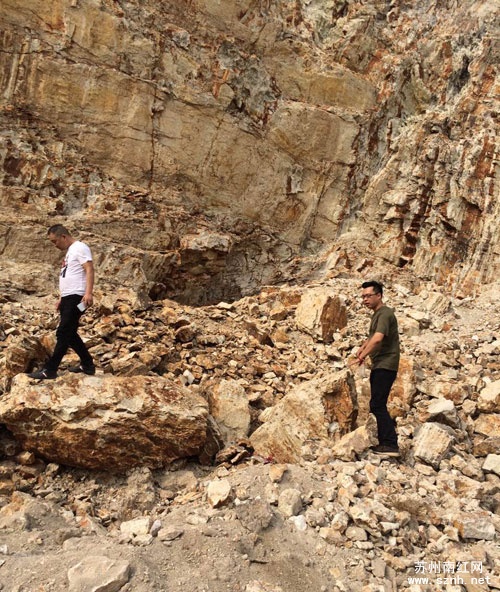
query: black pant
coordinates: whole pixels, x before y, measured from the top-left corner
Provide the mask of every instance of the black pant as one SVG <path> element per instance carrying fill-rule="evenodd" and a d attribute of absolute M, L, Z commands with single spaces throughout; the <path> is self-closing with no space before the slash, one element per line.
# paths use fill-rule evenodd
<path fill-rule="evenodd" d="M 56 332 L 57 342 L 53 353 L 45 365 L 45 369 L 51 371 L 57 371 L 62 359 L 70 347 L 76 352 L 80 359 L 82 367 L 91 367 L 94 365 L 93 360 L 81 338 L 77 333 L 81 312 L 77 307 L 82 298 L 81 294 L 62 297 L 59 308 L 60 316 L 60 322 Z"/>
<path fill-rule="evenodd" d="M 387 403 L 390 391 L 397 375 L 396 371 L 378 368 L 371 371 L 370 376 L 371 397 L 370 404 L 370 411 L 375 415 L 377 423 L 379 445 L 383 445 L 398 448 L 398 442 L 394 422 L 387 409 Z"/>

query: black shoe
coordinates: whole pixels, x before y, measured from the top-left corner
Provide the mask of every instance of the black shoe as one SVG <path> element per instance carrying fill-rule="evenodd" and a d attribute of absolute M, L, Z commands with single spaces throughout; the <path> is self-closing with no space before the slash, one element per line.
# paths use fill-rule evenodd
<path fill-rule="evenodd" d="M 47 379 L 53 379 L 57 378 L 57 372 L 44 369 L 43 369 L 27 374 L 30 378 L 42 380 Z"/>
<path fill-rule="evenodd" d="M 95 366 L 84 367 L 83 365 L 79 364 L 79 365 L 72 367 L 68 368 L 69 371 L 75 373 L 83 373 L 89 375 L 94 375 L 96 371 L 96 370 Z"/>
<path fill-rule="evenodd" d="M 400 453 L 399 449 L 400 448 L 383 445 L 379 445 L 371 448 L 371 451 L 375 454 L 386 456 L 395 457 L 399 457 Z"/>

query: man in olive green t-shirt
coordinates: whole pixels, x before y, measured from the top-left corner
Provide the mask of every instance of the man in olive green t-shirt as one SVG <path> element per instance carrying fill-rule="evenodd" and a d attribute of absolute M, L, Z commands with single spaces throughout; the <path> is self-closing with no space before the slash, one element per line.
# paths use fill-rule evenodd
<path fill-rule="evenodd" d="M 399 364 L 400 352 L 398 324 L 393 310 L 383 303 L 383 286 L 379 282 L 369 281 L 362 284 L 362 295 L 363 303 L 374 312 L 371 320 L 368 339 L 364 342 L 357 353 L 359 364 L 363 364 L 368 355 L 372 361 L 372 367 L 370 375 L 370 385 L 371 389 L 370 410 L 376 417 L 378 433 L 379 445 L 371 449 L 374 453 L 390 456 L 399 456 L 398 442 L 394 422 L 387 409 L 387 402 L 391 388 L 396 378 Z"/>

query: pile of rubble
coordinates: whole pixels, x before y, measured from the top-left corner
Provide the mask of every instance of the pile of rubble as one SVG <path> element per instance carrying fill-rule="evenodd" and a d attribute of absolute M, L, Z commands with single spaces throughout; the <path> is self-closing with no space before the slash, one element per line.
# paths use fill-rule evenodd
<path fill-rule="evenodd" d="M 369 320 L 359 301 L 359 278 L 336 277 L 313 285 L 271 287 L 235 302 L 191 309 L 166 300 L 140 305 L 125 291 L 97 299 L 98 304 L 85 315 L 82 330 L 100 367 L 95 377 L 80 377 L 61 371 L 59 378 L 38 385 L 22 374 L 42 361 L 53 340 L 54 316 L 35 299 L 2 303 L 2 423 L 0 474 L 2 552 L 0 581 L 7 590 L 133 590 L 278 592 L 416 590 L 500 590 L 498 535 L 500 499 L 500 316 L 493 306 L 496 285 L 476 298 L 443 296 L 433 285 L 416 286 L 402 277 L 388 284 L 385 301 L 397 311 L 403 346 L 401 370 L 391 398 L 391 412 L 396 418 L 403 457 L 400 462 L 371 455 L 375 426 L 367 411 L 369 392 L 366 370 L 355 365 L 354 352 L 365 336 Z"/>

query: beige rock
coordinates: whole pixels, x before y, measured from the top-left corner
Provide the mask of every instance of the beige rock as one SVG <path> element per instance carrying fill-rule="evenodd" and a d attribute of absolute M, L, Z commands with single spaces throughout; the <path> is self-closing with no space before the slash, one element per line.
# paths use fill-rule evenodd
<path fill-rule="evenodd" d="M 481 499 L 484 491 L 484 485 L 480 482 L 474 479 L 461 475 L 452 475 L 445 473 L 438 475 L 437 484 L 443 491 L 451 492 L 455 496 L 461 499 Z"/>
<path fill-rule="evenodd" d="M 282 479 L 286 471 L 288 470 L 287 465 L 271 464 L 269 468 L 269 474 L 270 480 L 274 483 L 279 483 Z"/>
<path fill-rule="evenodd" d="M 127 479 L 127 485 L 123 493 L 122 501 L 119 513 L 119 519 L 126 520 L 148 514 L 154 508 L 156 500 L 156 494 L 154 481 L 151 469 L 141 466 L 132 469 L 128 472 Z"/>
<path fill-rule="evenodd" d="M 402 354 L 400 361 L 397 378 L 391 390 L 388 402 L 388 409 L 392 417 L 405 417 L 412 406 L 416 390 L 416 381 L 415 376 L 416 370 L 414 360 Z"/>
<path fill-rule="evenodd" d="M 364 541 L 368 540 L 368 535 L 365 529 L 360 527 L 355 526 L 351 526 L 346 529 L 345 534 L 346 538 L 353 541 Z"/>
<path fill-rule="evenodd" d="M 439 467 L 441 461 L 448 452 L 453 441 L 453 437 L 451 433 L 439 424 L 433 423 L 425 423 L 418 431 L 415 437 L 414 448 L 414 453 L 415 457 L 437 468 Z"/>
<path fill-rule="evenodd" d="M 291 516 L 288 518 L 288 522 L 290 522 L 298 532 L 304 532 L 308 529 L 308 524 L 305 516 L 301 514 L 302 515 L 297 515 Z"/>
<path fill-rule="evenodd" d="M 461 514 L 454 519 L 454 526 L 458 529 L 460 536 L 464 539 L 493 540 L 495 537 L 495 527 L 489 515 L 484 512 L 476 512 L 478 513 Z"/>
<path fill-rule="evenodd" d="M 282 491 L 279 496 L 278 501 L 278 508 L 283 516 L 288 517 L 297 516 L 301 512 L 302 508 L 302 496 L 300 491 L 292 488 L 287 488 Z"/>
<path fill-rule="evenodd" d="M 120 531 L 131 536 L 148 535 L 152 524 L 151 517 L 142 517 L 120 523 Z"/>
<path fill-rule="evenodd" d="M 379 522 L 395 522 L 395 512 L 377 500 L 365 499 L 353 504 L 349 509 L 349 512 L 355 524 L 371 533 L 376 533 L 380 527 Z"/>
<path fill-rule="evenodd" d="M 496 414 L 492 413 L 485 414 L 480 415 L 474 423 L 474 432 L 484 435 L 488 437 L 493 437 L 497 436 L 500 432 L 500 413 Z"/>
<path fill-rule="evenodd" d="M 141 361 L 137 352 L 131 352 L 122 357 L 112 360 L 110 366 L 114 375 L 123 376 L 132 376 L 145 375 L 149 373 L 150 369 Z"/>
<path fill-rule="evenodd" d="M 336 114 L 304 104 L 289 102 L 280 106 L 273 115 L 269 135 L 269 139 L 279 148 L 290 153 L 297 159 L 308 164 L 319 161 L 350 162 L 353 156 L 352 146 L 358 131 L 358 127 L 354 119 L 348 116 L 341 118 Z"/>
<path fill-rule="evenodd" d="M 407 313 L 408 316 L 419 323 L 420 328 L 427 328 L 430 326 L 431 322 L 426 313 L 422 311 L 416 310 L 409 310 Z"/>
<path fill-rule="evenodd" d="M 344 511 L 340 511 L 335 514 L 332 520 L 331 525 L 331 529 L 335 530 L 341 533 L 344 533 L 350 521 L 350 517 L 348 513 Z"/>
<path fill-rule="evenodd" d="M 12 377 L 19 373 L 28 371 L 33 365 L 37 365 L 47 357 L 47 351 L 43 346 L 39 339 L 27 336 L 15 338 L 8 346 L 5 353 L 5 376 Z"/>
<path fill-rule="evenodd" d="M 356 503 L 356 499 L 359 494 L 359 490 L 358 485 L 351 475 L 346 474 L 339 478 L 338 490 L 337 497 L 339 502 L 343 508 L 348 509 L 350 505 Z"/>
<path fill-rule="evenodd" d="M 34 454 L 28 451 L 24 451 L 16 455 L 15 460 L 20 464 L 26 466 L 34 465 L 36 461 L 36 458 Z"/>
<path fill-rule="evenodd" d="M 149 534 L 139 534 L 133 538 L 131 542 L 135 547 L 147 547 L 147 546 L 152 544 L 154 540 L 154 539 L 153 535 Z"/>
<path fill-rule="evenodd" d="M 375 89 L 371 84 L 359 77 L 354 76 L 352 72 L 341 67 L 337 67 L 327 73 L 318 70 L 307 68 L 297 60 L 297 56 L 288 50 L 286 44 L 276 46 L 276 56 L 281 58 L 269 62 L 270 67 L 274 69 L 274 73 L 279 84 L 289 97 L 297 101 L 340 106 L 353 111 L 363 111 L 371 108 L 375 100 Z"/>
<path fill-rule="evenodd" d="M 468 387 L 462 383 L 457 383 L 453 381 L 447 381 L 438 379 L 433 380 L 426 390 L 430 396 L 438 398 L 444 398 L 449 400 L 456 404 L 461 404 L 468 395 Z"/>
<path fill-rule="evenodd" d="M 342 544 L 345 540 L 344 535 L 338 530 L 334 528 L 328 527 L 321 527 L 319 530 L 319 536 L 323 539 L 328 543 L 334 545 Z"/>
<path fill-rule="evenodd" d="M 297 386 L 274 407 L 267 410 L 265 422 L 249 437 L 256 452 L 265 457 L 270 457 L 279 463 L 296 462 L 300 457 L 303 443 L 310 439 L 330 442 L 329 430 L 332 423 L 338 426 L 339 437 L 352 429 L 356 416 L 357 408 L 355 387 L 351 373 L 347 370 L 312 380 Z"/>
<path fill-rule="evenodd" d="M 249 334 L 259 343 L 263 345 L 269 345 L 273 347 L 274 343 L 268 331 L 260 326 L 259 324 L 251 321 L 245 321 L 245 327 Z"/>
<path fill-rule="evenodd" d="M 500 412 L 500 380 L 497 380 L 488 384 L 480 391 L 478 399 L 478 409 L 483 412 Z"/>
<path fill-rule="evenodd" d="M 347 312 L 345 306 L 341 301 L 339 297 L 330 290 L 323 288 L 315 288 L 307 290 L 303 295 L 300 302 L 296 309 L 295 316 L 298 327 L 327 343 L 332 341 L 334 333 L 347 325 Z"/>
<path fill-rule="evenodd" d="M 207 497 L 213 508 L 218 507 L 228 502 L 231 496 L 232 490 L 231 485 L 229 481 L 225 479 L 210 481 L 207 487 Z"/>
<path fill-rule="evenodd" d="M 383 578 L 386 575 L 387 565 L 382 559 L 378 558 L 372 561 L 371 566 L 373 574 L 377 577 Z"/>
<path fill-rule="evenodd" d="M 471 454 L 461 455 L 457 454 L 450 458 L 450 463 L 452 467 L 456 467 L 462 474 L 473 479 L 476 483 L 483 481 L 484 475 L 481 466 L 481 462 L 472 455 Z"/>
<path fill-rule="evenodd" d="M 434 313 L 434 315 L 442 315 L 448 311 L 451 306 L 451 302 L 449 297 L 441 292 L 427 290 L 427 291 L 419 293 L 422 300 L 422 304 L 427 311 Z"/>
<path fill-rule="evenodd" d="M 11 478 L 9 478 L 5 476 L 1 476 L 0 479 L 0 496 L 10 496 L 15 490 L 15 485 Z"/>
<path fill-rule="evenodd" d="M 318 527 L 322 527 L 326 526 L 328 522 L 328 518 L 324 509 L 322 508 L 317 509 L 309 507 L 305 513 L 305 517 L 307 525 L 315 528 Z"/>
<path fill-rule="evenodd" d="M 285 319 L 288 315 L 290 313 L 290 309 L 285 306 L 282 302 L 275 302 L 270 311 L 269 316 L 271 319 L 280 321 Z"/>
<path fill-rule="evenodd" d="M 160 529 L 158 533 L 158 539 L 164 542 L 167 541 L 171 541 L 176 539 L 180 537 L 184 534 L 184 529 L 174 526 L 167 526 L 167 527 Z"/>
<path fill-rule="evenodd" d="M 71 592 L 77 592 L 106 590 L 110 592 L 118 592 L 129 580 L 131 573 L 131 566 L 127 560 L 113 560 L 101 555 L 89 555 L 68 570 L 68 581 L 69 585 L 68 590 Z"/>
<path fill-rule="evenodd" d="M 69 375 L 49 383 L 35 384 L 25 375 L 19 375 L 14 378 L 11 392 L 0 401 L 0 417 L 26 449 L 31 450 L 55 462 L 82 467 L 116 470 L 125 470 L 135 466 L 160 467 L 175 459 L 198 454 L 204 445 L 207 435 L 207 404 L 202 398 L 178 385 L 160 377 L 139 377 L 87 376 L 83 378 Z"/>
<path fill-rule="evenodd" d="M 196 491 L 198 487 L 198 480 L 192 471 L 188 470 L 171 471 L 160 472 L 156 477 L 158 484 L 161 488 L 175 492 L 184 490 L 185 492 Z"/>
<path fill-rule="evenodd" d="M 500 454 L 489 454 L 486 458 L 483 464 L 483 470 L 486 472 L 490 472 L 494 473 L 500 477 Z"/>
<path fill-rule="evenodd" d="M 234 380 L 222 380 L 217 384 L 212 385 L 207 389 L 210 412 L 216 421 L 220 429 L 223 439 L 226 444 L 236 441 L 247 436 L 250 425 L 250 412 L 246 392 L 242 385 Z"/>
<path fill-rule="evenodd" d="M 65 528 L 67 524 L 60 508 L 52 502 L 40 500 L 28 494 L 16 491 L 12 495 L 9 502 L 0 509 L 0 529 L 13 529 L 16 531 L 28 531 L 37 529 Z"/>
<path fill-rule="evenodd" d="M 203 229 L 198 234 L 185 234 L 181 240 L 180 246 L 183 250 L 200 251 L 205 252 L 211 250 L 226 252 L 228 252 L 232 245 L 232 239 L 229 235 L 225 235 L 215 232 Z"/>
<path fill-rule="evenodd" d="M 405 336 L 410 337 L 414 337 L 420 335 L 422 331 L 421 332 L 420 324 L 415 320 L 408 317 L 402 317 L 404 318 L 398 319 L 398 323 L 399 329 Z"/>
<path fill-rule="evenodd" d="M 500 454 L 500 436 L 485 437 L 483 436 L 475 436 L 473 439 L 473 451 L 475 456 L 480 457 L 484 457 L 490 454 Z"/>
<path fill-rule="evenodd" d="M 442 398 L 431 401 L 427 408 L 427 412 L 424 421 L 431 421 L 441 423 L 455 427 L 453 428 L 459 427 L 460 423 L 456 408 L 452 400 Z"/>
<path fill-rule="evenodd" d="M 372 446 L 378 443 L 376 424 L 372 415 L 370 415 L 369 420 L 366 425 L 361 426 L 353 431 L 343 436 L 332 448 L 332 453 L 334 457 L 350 461 L 355 460 L 357 456 Z"/>
<path fill-rule="evenodd" d="M 253 499 L 236 506 L 236 512 L 238 519 L 248 531 L 258 534 L 267 529 L 271 524 L 274 517 L 274 513 L 271 508 L 270 504 L 263 500 L 259 499 Z"/>

